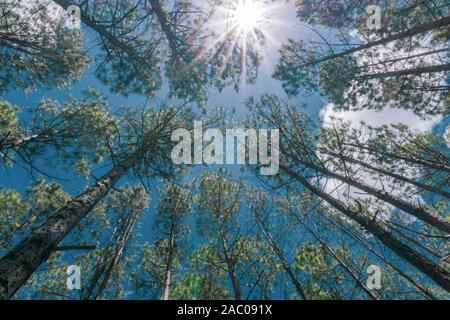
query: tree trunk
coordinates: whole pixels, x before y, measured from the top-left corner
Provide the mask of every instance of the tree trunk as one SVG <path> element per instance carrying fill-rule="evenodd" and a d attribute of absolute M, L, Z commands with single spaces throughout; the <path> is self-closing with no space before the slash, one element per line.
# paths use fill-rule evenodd
<path fill-rule="evenodd" d="M 330 247 L 327 244 L 324 240 L 305 223 L 297 217 L 297 218 L 307 231 L 324 247 L 333 258 L 336 261 L 342 266 L 351 277 L 355 280 L 357 284 L 371 299 L 376 300 L 380 299 L 378 295 L 367 288 L 367 286 L 363 284 L 359 278 L 350 268 L 340 256 Z"/>
<path fill-rule="evenodd" d="M 260 229 L 267 241 L 270 246 L 274 252 L 278 257 L 281 263 L 283 268 L 290 278 L 300 296 L 305 300 L 307 300 L 307 297 L 303 288 L 303 287 L 294 272 L 284 256 L 283 253 L 271 235 L 262 225 L 259 219 L 255 216 L 258 225 Z"/>
<path fill-rule="evenodd" d="M 446 64 L 438 65 L 409 69 L 401 70 L 371 74 L 357 76 L 357 80 L 361 80 L 363 81 L 373 79 L 380 79 L 393 77 L 397 77 L 409 75 L 414 75 L 416 76 L 424 74 L 428 74 L 432 73 L 450 71 L 450 63 Z"/>
<path fill-rule="evenodd" d="M 172 273 L 173 263 L 175 252 L 176 240 L 175 229 L 175 223 L 173 219 L 172 218 L 171 225 L 169 244 L 167 262 L 166 268 L 166 272 L 165 276 L 164 283 L 163 293 L 161 297 L 161 300 L 169 300 L 170 295 L 170 291 L 172 279 Z"/>
<path fill-rule="evenodd" d="M 239 281 L 234 270 L 234 264 L 227 244 L 225 239 L 223 235 L 220 235 L 220 240 L 221 240 L 224 251 L 225 258 L 227 265 L 228 272 L 231 280 L 235 298 L 237 300 L 242 300 L 242 294 L 240 286 Z"/>
<path fill-rule="evenodd" d="M 380 226 L 372 219 L 366 216 L 360 211 L 355 210 L 316 187 L 311 184 L 308 180 L 296 172 L 282 164 L 279 167 L 289 175 L 297 180 L 311 192 L 324 200 L 334 208 L 359 224 L 376 237 L 385 245 L 399 256 L 431 278 L 434 282 L 450 293 L 450 275 L 447 271 L 416 251 L 409 247 Z"/>
<path fill-rule="evenodd" d="M 84 293 L 82 297 L 83 300 L 97 300 L 100 298 L 108 283 L 112 272 L 114 268 L 118 263 L 122 257 L 129 239 L 132 233 L 139 211 L 135 210 L 124 218 L 120 219 L 116 228 L 110 238 L 107 247 L 103 252 L 97 264 L 93 275 L 90 281 L 88 288 Z"/>
<path fill-rule="evenodd" d="M 294 160 L 298 163 L 304 166 L 315 170 L 331 177 L 339 180 L 349 185 L 359 189 L 365 192 L 369 195 L 373 196 L 390 204 L 399 209 L 400 209 L 446 233 L 450 233 L 450 221 L 441 216 L 439 216 L 423 208 L 414 206 L 410 203 L 392 195 L 382 190 L 376 189 L 354 179 L 343 176 L 327 169 L 323 166 L 317 165 L 313 163 L 307 162 L 300 159 L 294 155 Z"/>
<path fill-rule="evenodd" d="M 431 23 L 419 25 L 412 28 L 403 32 L 397 33 L 375 41 L 360 45 L 354 48 L 338 53 L 327 56 L 299 66 L 299 67 L 303 67 L 320 63 L 335 59 L 344 56 L 380 45 L 384 45 L 389 43 L 393 41 L 400 40 L 411 37 L 426 32 L 448 26 L 450 25 L 450 16 L 433 22 Z"/>
<path fill-rule="evenodd" d="M 441 171 L 450 172 L 450 166 L 446 164 L 442 163 L 438 163 L 423 159 L 415 158 L 411 155 L 412 156 L 406 156 L 396 153 L 387 152 L 374 149 L 370 147 L 360 145 L 353 143 L 342 143 L 345 145 L 361 149 L 366 150 L 373 153 L 389 157 L 389 158 L 394 159 L 402 160 L 408 163 L 424 166 L 433 169 Z"/>
<path fill-rule="evenodd" d="M 6 149 L 15 148 L 32 141 L 35 140 L 41 136 L 39 135 L 30 135 L 32 136 L 27 136 L 19 139 L 15 141 L 9 141 L 0 143 L 0 151 Z"/>
<path fill-rule="evenodd" d="M 327 219 L 329 221 L 336 227 L 352 238 L 358 243 L 365 248 L 370 252 L 375 255 L 385 263 L 392 269 L 397 272 L 405 279 L 418 289 L 420 291 L 432 300 L 436 300 L 436 296 L 435 298 L 428 288 L 424 287 L 413 279 L 406 273 L 404 272 L 398 267 L 373 248 L 365 241 L 346 228 L 341 225 L 339 225 L 334 221 Z"/>
<path fill-rule="evenodd" d="M 168 42 L 173 57 L 177 58 L 180 56 L 178 51 L 177 38 L 173 32 L 170 26 L 170 22 L 168 21 L 166 12 L 164 12 L 161 2 L 158 0 L 149 0 L 151 8 L 154 12 L 157 18 L 161 28 Z"/>
<path fill-rule="evenodd" d="M 373 166 L 363 161 L 346 156 L 341 155 L 323 148 L 319 151 L 327 154 L 346 161 L 357 164 L 368 169 L 391 177 L 397 180 L 405 182 L 413 185 L 424 190 L 426 190 L 433 193 L 438 194 L 447 198 L 450 198 L 450 193 L 445 191 L 426 184 L 403 176 L 389 171 L 384 169 Z"/>
<path fill-rule="evenodd" d="M 138 53 L 125 43 L 121 41 L 114 35 L 103 26 L 94 21 L 92 18 L 83 11 L 81 11 L 81 21 L 94 31 L 100 36 L 110 42 L 113 46 L 118 48 L 124 52 L 132 59 L 133 59 L 135 64 L 144 63 L 140 57 Z M 78 5 L 74 1 L 66 0 L 52 0 L 57 4 L 65 10 L 71 5 Z"/>

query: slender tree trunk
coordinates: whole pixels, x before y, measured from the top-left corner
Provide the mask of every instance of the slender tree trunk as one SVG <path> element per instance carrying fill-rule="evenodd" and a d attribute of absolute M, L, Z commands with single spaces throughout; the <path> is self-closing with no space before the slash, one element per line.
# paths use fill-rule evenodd
<path fill-rule="evenodd" d="M 118 48 L 122 51 L 126 53 L 132 59 L 133 59 L 135 64 L 144 63 L 137 52 L 125 43 L 120 40 L 108 30 L 108 29 L 94 21 L 92 18 L 83 11 L 81 11 L 81 21 L 100 36 L 110 42 L 112 46 Z M 65 10 L 71 5 L 78 5 L 74 1 L 68 0 L 52 0 L 57 4 Z"/>
<path fill-rule="evenodd" d="M 357 284 L 371 299 L 376 300 L 380 299 L 378 295 L 367 288 L 367 286 L 363 284 L 359 278 L 350 268 L 340 256 L 330 247 L 327 244 L 324 240 L 305 223 L 297 217 L 300 222 L 311 235 L 324 247 L 333 258 L 335 260 L 342 266 L 351 277 L 355 280 Z"/>
<path fill-rule="evenodd" d="M 413 59 L 420 57 L 431 55 L 444 52 L 450 51 L 450 47 L 444 47 L 446 48 L 442 48 L 425 52 L 412 55 L 409 55 L 398 58 L 391 59 L 379 62 L 366 65 L 359 67 L 362 68 L 368 68 L 377 66 L 382 65 L 389 64 L 401 61 Z"/>
<path fill-rule="evenodd" d="M 406 273 L 404 272 L 398 267 L 387 259 L 373 248 L 365 241 L 346 228 L 341 225 L 339 225 L 335 222 L 330 219 L 326 219 L 329 221 L 336 227 L 341 230 L 352 238 L 358 243 L 365 248 L 370 252 L 375 255 L 385 263 L 393 270 L 400 274 L 400 275 L 414 286 L 420 291 L 432 300 L 436 300 L 436 298 L 430 291 L 430 290 L 424 287 L 413 279 Z"/>
<path fill-rule="evenodd" d="M 222 235 L 220 235 L 220 239 L 222 243 L 224 253 L 228 271 L 231 280 L 235 298 L 237 300 L 242 300 L 242 294 L 239 281 L 236 274 L 234 269 L 234 265 L 225 237 Z"/>
<path fill-rule="evenodd" d="M 97 264 L 93 275 L 90 281 L 87 290 L 83 293 L 82 300 L 96 300 L 100 299 L 108 283 L 114 268 L 119 262 L 122 257 L 129 239 L 131 236 L 139 211 L 140 210 L 135 210 L 117 223 L 119 223 L 109 240 L 109 244 L 102 254 Z"/>
<path fill-rule="evenodd" d="M 171 226 L 171 229 L 169 239 L 169 244 L 167 260 L 166 271 L 164 282 L 163 295 L 162 293 L 161 300 L 169 300 L 172 280 L 172 271 L 175 252 L 176 241 L 176 237 L 174 229 L 175 226 L 172 218 Z"/>
<path fill-rule="evenodd" d="M 409 75 L 413 75 L 418 76 L 418 75 L 434 73 L 441 72 L 450 71 L 450 63 L 438 65 L 409 69 L 401 70 L 371 74 L 357 76 L 357 80 L 361 80 L 363 81 L 373 79 L 380 79 L 393 77 L 397 77 Z"/>
<path fill-rule="evenodd" d="M 420 207 L 415 206 L 410 203 L 392 195 L 382 190 L 376 189 L 354 179 L 343 176 L 335 172 L 329 170 L 322 166 L 312 163 L 304 161 L 295 156 L 293 156 L 296 162 L 304 166 L 318 171 L 328 176 L 339 180 L 349 185 L 359 189 L 365 192 L 369 195 L 373 196 L 390 204 L 397 208 L 402 210 L 446 233 L 450 233 L 450 221 L 441 216 L 439 216 Z"/>
<path fill-rule="evenodd" d="M 396 154 L 389 152 L 382 151 L 373 149 L 373 148 L 352 143 L 342 143 L 345 145 L 365 150 L 378 154 L 389 157 L 389 158 L 394 159 L 402 160 L 408 163 L 424 166 L 433 169 L 441 171 L 450 172 L 450 165 L 442 163 L 438 163 L 431 161 L 423 159 L 419 159 L 413 156 L 414 155 L 409 156 L 405 156 L 397 153 Z"/>
<path fill-rule="evenodd" d="M 163 294 L 161 298 L 161 300 L 167 301 L 168 300 L 169 300 L 171 284 L 172 276 L 172 266 L 170 265 L 168 265 L 166 272 L 164 284 Z"/>
<path fill-rule="evenodd" d="M 384 169 L 373 166 L 363 161 L 346 156 L 335 153 L 324 148 L 321 148 L 320 151 L 327 154 L 346 161 L 357 164 L 361 166 L 371 170 L 391 177 L 397 180 L 405 182 L 413 185 L 424 190 L 437 194 L 441 195 L 447 198 L 450 198 L 450 193 L 445 191 L 446 190 L 439 189 L 421 182 L 411 179 Z"/>
<path fill-rule="evenodd" d="M 311 192 L 324 200 L 334 208 L 359 224 L 376 237 L 385 245 L 399 256 L 431 278 L 434 282 L 449 292 L 450 292 L 450 275 L 447 271 L 405 244 L 395 237 L 389 232 L 377 224 L 377 222 L 365 215 L 360 211 L 355 210 L 316 187 L 311 184 L 308 180 L 293 170 L 281 164 L 280 168 L 303 185 Z"/>
<path fill-rule="evenodd" d="M 258 225 L 260 229 L 267 241 L 270 246 L 274 252 L 278 257 L 281 263 L 283 268 L 290 278 L 296 289 L 299 295 L 305 300 L 307 300 L 307 297 L 302 285 L 289 264 L 285 258 L 283 252 L 278 246 L 276 242 L 268 231 L 263 227 L 261 222 L 259 218 L 255 217 Z"/>
<path fill-rule="evenodd" d="M 15 141 L 8 141 L 0 143 L 0 150 L 8 149 L 18 147 L 22 145 L 32 141 L 35 140 L 41 136 L 39 135 L 30 135 L 32 136 L 27 136 L 19 139 Z"/>
<path fill-rule="evenodd" d="M 320 63 L 324 62 L 348 55 L 357 52 L 377 46 L 384 45 L 389 43 L 393 41 L 400 40 L 412 37 L 416 35 L 437 29 L 445 27 L 450 25 L 450 16 L 433 22 L 416 26 L 406 31 L 391 35 L 386 37 L 379 40 L 373 41 L 366 44 L 360 45 L 342 52 L 334 54 L 321 58 L 315 60 L 304 64 L 298 67 L 303 67 Z"/>
<path fill-rule="evenodd" d="M 169 21 L 167 17 L 167 13 L 163 9 L 161 2 L 158 0 L 149 0 L 151 8 L 154 12 L 157 18 L 161 28 L 168 42 L 173 57 L 177 58 L 180 56 L 179 54 L 176 35 L 173 32 Z"/>

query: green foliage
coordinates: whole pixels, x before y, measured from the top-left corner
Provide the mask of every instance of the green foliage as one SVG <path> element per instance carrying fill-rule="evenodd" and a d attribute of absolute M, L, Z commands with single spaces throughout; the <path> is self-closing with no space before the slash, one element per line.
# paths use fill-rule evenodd
<path fill-rule="evenodd" d="M 63 22 L 54 16 L 50 7 L 42 3 L 27 4 L 20 1 L 9 1 L 0 5 L 0 11 L 7 16 L 2 18 L 0 44 L 4 48 L 0 53 L 0 93 L 4 93 L 9 88 L 29 92 L 43 86 L 60 88 L 75 80 L 79 80 L 89 63 L 89 57 L 84 48 L 83 40 L 79 32 L 66 29 Z"/>
<path fill-rule="evenodd" d="M 426 68 L 440 66 L 445 59 L 442 49 L 446 44 L 449 34 L 441 28 L 433 28 L 433 23 L 447 16 L 445 1 L 437 1 L 429 6 L 420 1 L 401 2 L 361 1 L 357 2 L 300 0 L 296 3 L 298 10 L 298 17 L 302 22 L 311 23 L 316 39 L 309 41 L 289 39 L 281 50 L 281 57 L 273 75 L 276 79 L 280 80 L 286 93 L 292 96 L 317 92 L 326 98 L 337 110 L 382 110 L 388 107 L 409 110 L 425 119 L 432 116 L 448 114 L 448 109 L 443 102 L 448 91 L 448 84 L 445 79 L 448 66 L 442 71 L 427 70 Z M 379 5 L 383 16 L 380 30 L 368 30 L 366 26 L 369 17 L 365 9 L 370 5 Z M 331 39 L 322 34 L 320 26 L 339 29 Z M 421 46 L 429 33 L 430 44 L 426 49 Z M 419 27 L 430 27 L 428 32 L 419 32 Z M 394 35 L 398 35 L 397 39 L 389 39 Z"/>
<path fill-rule="evenodd" d="M 117 119 L 109 113 L 107 100 L 91 87 L 81 99 L 72 98 L 67 102 L 63 104 L 51 99 L 43 99 L 35 108 L 26 110 L 28 114 L 23 118 L 31 117 L 31 121 L 22 124 L 15 113 L 19 110 L 6 102 L 1 105 L 1 117 L 5 119 L 0 123 L 0 151 L 5 162 L 9 162 L 17 158 L 32 166 L 33 159 L 49 154 L 48 163 L 58 164 L 54 156 L 57 155 L 57 159 L 70 164 L 84 177 L 89 177 L 89 170 L 92 162 L 99 163 L 110 151 L 109 147 L 117 137 Z M 30 123 L 29 128 L 24 124 Z"/>
<path fill-rule="evenodd" d="M 263 178 L 250 187 L 242 177 L 222 169 L 206 172 L 189 182 L 188 168 L 175 168 L 170 155 L 173 147 L 172 135 L 175 129 L 190 128 L 201 112 L 192 112 L 190 105 L 199 107 L 208 122 L 229 127 L 228 106 L 220 106 L 211 114 L 207 114 L 205 104 L 213 88 L 220 92 L 231 86 L 238 91 L 244 82 L 257 83 L 266 37 L 263 31 L 242 32 L 239 28 L 211 30 L 208 21 L 225 13 L 214 5 L 232 5 L 232 1 L 208 1 L 199 6 L 196 1 L 112 1 L 78 2 L 83 13 L 83 27 L 93 36 L 88 45 L 98 44 L 91 71 L 110 91 L 127 96 L 135 93 L 149 99 L 143 105 L 122 105 L 112 110 L 108 100 L 94 88 L 61 102 L 47 97 L 31 108 L 0 101 L 0 155 L 5 169 L 19 170 L 19 165 L 36 180 L 25 190 L 0 188 L 0 251 L 2 255 L 51 217 L 62 217 L 68 203 L 79 209 L 89 189 L 96 199 L 82 209 L 59 245 L 48 240 L 50 255 L 17 294 L 16 298 L 53 299 L 121 299 L 138 296 L 154 299 L 300 299 L 364 299 L 378 297 L 386 299 L 448 298 L 447 292 L 402 259 L 406 255 L 387 244 L 386 238 L 398 248 L 411 247 L 410 260 L 423 255 L 438 274 L 446 275 L 449 245 L 445 234 L 413 213 L 419 212 L 448 219 L 449 131 L 418 133 L 401 124 L 376 127 L 332 118 L 318 122 L 301 110 L 297 98 L 286 104 L 281 96 L 263 93 L 260 99 L 248 98 L 248 118 L 241 122 L 239 112 L 232 117 L 246 127 L 280 129 L 280 174 Z M 441 28 L 372 46 L 373 42 L 437 20 L 448 13 L 445 1 L 399 1 L 395 7 L 384 1 L 337 1 L 296 0 L 297 18 L 315 28 L 309 41 L 290 39 L 281 46 L 280 59 L 273 73 L 289 96 L 318 93 L 338 110 L 381 110 L 386 107 L 411 110 L 423 118 L 448 114 L 448 84 L 444 80 L 446 72 L 413 73 L 443 63 L 444 52 L 430 53 L 448 43 L 448 30 Z M 81 79 L 90 62 L 80 31 L 70 31 L 40 2 L 26 9 L 20 0 L 0 4 L 0 13 L 8 18 L 0 24 L 0 95 L 12 90 L 25 94 L 38 88 L 61 88 Z M 383 26 L 379 31 L 367 30 L 365 9 L 370 3 L 383 6 Z M 82 267 L 83 291 L 70 291 L 66 286 L 66 267 L 72 263 Z M 372 262 L 381 266 L 383 288 L 367 293 L 365 271 Z M 59 250 L 58 245 L 95 246 L 94 250 Z M 63 180 L 73 172 L 85 179 Z M 61 186 L 81 195 L 74 200 Z M 150 194 L 158 201 L 150 207 Z M 63 8 L 68 2 L 55 0 Z M 395 75 L 399 70 L 412 74 Z M 106 180 L 97 181 L 107 171 Z M 326 28 L 329 38 L 320 34 Z M 145 242 L 137 232 L 145 233 Z M 108 181 L 115 181 L 105 190 Z"/>
<path fill-rule="evenodd" d="M 0 188 L 0 212 L 3 212 L 0 216 L 0 251 L 5 250 L 15 237 L 28 230 L 37 223 L 40 223 L 49 217 L 42 214 L 48 210 L 53 211 L 62 206 L 70 200 L 70 196 L 62 190 L 61 186 L 55 183 L 48 183 L 43 179 L 29 186 L 23 197 L 18 191 Z"/>

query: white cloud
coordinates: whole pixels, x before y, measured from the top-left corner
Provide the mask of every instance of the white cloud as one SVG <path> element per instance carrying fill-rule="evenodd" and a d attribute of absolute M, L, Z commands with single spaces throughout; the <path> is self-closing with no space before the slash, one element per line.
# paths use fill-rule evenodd
<path fill-rule="evenodd" d="M 363 121 L 369 125 L 376 127 L 394 124 L 403 124 L 408 125 L 411 130 L 421 132 L 427 132 L 432 130 L 435 125 L 439 124 L 443 120 L 442 116 L 438 116 L 425 120 L 416 115 L 410 110 L 387 108 L 384 110 L 378 111 L 372 110 L 350 111 L 340 111 L 334 110 L 334 104 L 328 104 L 321 110 L 320 115 L 324 125 L 331 122 L 332 117 L 339 118 L 350 122 L 355 125 Z"/>

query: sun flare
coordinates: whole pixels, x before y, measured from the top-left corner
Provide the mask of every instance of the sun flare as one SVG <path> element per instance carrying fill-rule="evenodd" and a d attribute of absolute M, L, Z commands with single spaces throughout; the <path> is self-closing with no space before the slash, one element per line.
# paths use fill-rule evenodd
<path fill-rule="evenodd" d="M 262 6 L 256 2 L 251 0 L 244 0 L 237 3 L 233 11 L 233 18 L 235 26 L 244 32 L 248 32 L 258 27 L 258 26 L 264 19 L 263 15 Z"/>
<path fill-rule="evenodd" d="M 217 71 L 220 77 L 225 76 L 233 78 L 240 72 L 242 83 L 251 82 L 256 73 L 256 67 L 263 59 L 263 55 L 265 48 L 266 40 L 275 42 L 274 38 L 271 33 L 273 26 L 280 24 L 276 18 L 277 11 L 281 6 L 269 0 L 224 0 L 218 7 L 218 9 L 211 23 L 207 26 L 215 35 L 214 40 L 200 53 L 212 52 L 214 56 L 218 52 L 224 53 L 224 59 L 218 63 L 219 66 Z"/>

